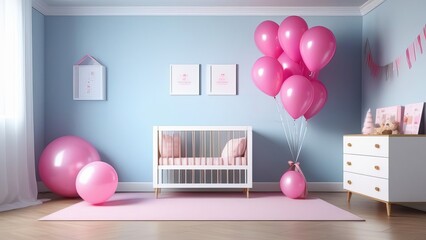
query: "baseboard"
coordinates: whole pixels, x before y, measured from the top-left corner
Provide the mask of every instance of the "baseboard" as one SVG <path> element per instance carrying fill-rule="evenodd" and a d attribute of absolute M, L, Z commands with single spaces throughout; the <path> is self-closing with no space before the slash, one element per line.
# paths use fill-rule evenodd
<path fill-rule="evenodd" d="M 118 182 L 117 192 L 153 192 L 152 183 L 150 182 Z M 341 182 L 308 182 L 308 191 L 317 192 L 343 192 L 343 186 Z M 259 192 L 276 192 L 280 191 L 279 184 L 278 182 L 254 182 L 252 191 Z M 40 181 L 37 183 L 39 192 L 50 192 L 50 190 L 45 186 L 43 182 Z M 183 189 L 182 191 L 224 191 L 224 189 Z M 225 189 L 225 191 L 239 191 L 239 189 Z M 177 191 L 176 189 L 172 191 Z"/>

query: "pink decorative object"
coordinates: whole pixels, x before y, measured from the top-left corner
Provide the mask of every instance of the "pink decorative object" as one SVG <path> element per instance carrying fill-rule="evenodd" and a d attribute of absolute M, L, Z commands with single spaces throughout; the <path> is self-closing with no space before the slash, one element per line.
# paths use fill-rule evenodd
<path fill-rule="evenodd" d="M 77 191 L 80 197 L 86 201 L 92 204 L 98 204 L 102 203 L 106 201 L 115 193 L 118 183 L 118 177 L 116 172 L 114 168 L 110 165 L 104 162 L 98 161 L 87 164 L 78 174 L 77 178 L 75 183 Z"/>
<path fill-rule="evenodd" d="M 328 97 L 328 93 L 326 88 L 323 83 L 317 80 L 312 80 L 311 82 L 314 89 L 314 98 L 312 103 L 310 107 L 304 115 L 305 119 L 308 120 L 310 119 L 322 110 L 323 107 L 327 101 Z"/>
<path fill-rule="evenodd" d="M 376 109 L 376 113 L 375 124 L 377 125 L 381 125 L 382 123 L 389 122 L 397 122 L 399 125 L 398 129 L 400 133 L 402 130 L 401 124 L 403 121 L 403 112 L 404 110 L 402 106 L 392 106 L 390 107 L 380 108 Z"/>
<path fill-rule="evenodd" d="M 306 77 L 299 75 L 293 75 L 286 80 L 282 85 L 280 95 L 283 106 L 293 119 L 297 119 L 305 114 L 310 107 L 313 101 L 314 97 L 314 88 L 311 83 Z"/>
<path fill-rule="evenodd" d="M 278 59 L 278 60 L 282 66 L 283 70 L 283 77 L 284 81 L 289 77 L 295 75 L 303 75 L 302 72 L 301 68 L 299 64 L 295 62 L 291 59 L 284 53 L 282 53 Z"/>
<path fill-rule="evenodd" d="M 279 42 L 282 48 L 289 58 L 296 62 L 300 62 L 302 58 L 300 52 L 300 41 L 304 33 L 308 30 L 308 26 L 304 19 L 300 17 L 296 16 L 289 16 L 282 21 L 279 27 L 278 32 L 278 36 Z"/>
<path fill-rule="evenodd" d="M 246 149 L 246 138 L 240 138 L 236 139 L 232 139 L 227 142 L 221 154 L 222 158 L 231 158 L 240 157 L 244 156 Z"/>
<path fill-rule="evenodd" d="M 76 197 L 78 196 L 75 184 L 78 173 L 86 164 L 97 161 L 100 161 L 100 156 L 94 147 L 89 143 L 81 138 L 74 136 L 65 136 L 56 139 L 49 143 L 42 153 L 40 159 L 38 167 L 40 177 L 43 182 L 52 192 L 65 197 Z"/>
<path fill-rule="evenodd" d="M 368 109 L 364 122 L 362 132 L 364 134 L 373 134 L 375 129 L 372 117 L 371 110 L 372 109 Z"/>
<path fill-rule="evenodd" d="M 289 161 L 290 168 L 284 173 L 280 180 L 280 186 L 281 190 L 287 197 L 295 199 L 300 198 L 302 199 L 307 197 L 307 187 L 306 180 L 300 167 L 298 162 Z"/>
<path fill-rule="evenodd" d="M 420 125 L 423 112 L 424 103 L 422 101 L 421 103 L 417 103 L 406 105 L 404 111 L 402 130 L 404 134 L 418 134 L 419 132 Z"/>
<path fill-rule="evenodd" d="M 322 26 L 317 26 L 311 28 L 304 33 L 301 39 L 300 44 L 300 52 L 303 60 L 306 65 L 310 71 L 315 72 L 320 70 L 330 62 L 333 57 L 335 53 L 336 47 L 336 40 L 334 35 L 329 29 Z"/>
<path fill-rule="evenodd" d="M 181 156 L 181 140 L 179 135 L 177 134 L 169 135 L 167 134 L 163 134 L 161 138 L 159 143 L 160 151 L 160 155 L 163 157 L 177 157 Z"/>
<path fill-rule="evenodd" d="M 283 76 L 283 69 L 281 65 L 276 58 L 265 56 L 258 59 L 255 63 L 252 69 L 252 79 L 255 84 L 261 91 L 270 96 L 275 97 L 279 92 L 284 81 Z"/>
<path fill-rule="evenodd" d="M 264 55 L 275 58 L 278 58 L 283 51 L 280 45 L 278 38 L 278 28 L 279 28 L 278 24 L 272 21 L 268 20 L 263 22 L 258 25 L 255 31 L 254 36 L 255 43 L 258 48 Z"/>

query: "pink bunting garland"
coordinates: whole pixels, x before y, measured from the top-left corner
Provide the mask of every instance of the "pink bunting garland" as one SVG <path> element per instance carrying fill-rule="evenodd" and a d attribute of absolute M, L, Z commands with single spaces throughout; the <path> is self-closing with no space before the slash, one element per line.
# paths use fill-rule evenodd
<path fill-rule="evenodd" d="M 405 50 L 405 54 L 398 57 L 390 63 L 385 65 L 380 65 L 374 61 L 372 53 L 368 39 L 366 40 L 365 49 L 365 60 L 367 65 L 370 70 L 371 75 L 375 78 L 379 77 L 381 74 L 385 73 L 387 79 L 391 78 L 395 72 L 399 77 L 399 70 L 401 66 L 401 62 L 403 58 L 405 58 L 409 69 L 413 68 L 413 63 L 417 61 L 417 53 L 423 54 L 423 46 L 422 41 L 426 41 L 426 24 L 423 28 L 422 33 L 418 34 L 416 38 Z"/>

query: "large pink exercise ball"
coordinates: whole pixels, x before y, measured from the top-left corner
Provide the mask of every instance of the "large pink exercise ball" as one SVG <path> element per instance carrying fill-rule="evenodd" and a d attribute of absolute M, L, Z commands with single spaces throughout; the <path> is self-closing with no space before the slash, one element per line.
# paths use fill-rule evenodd
<path fill-rule="evenodd" d="M 104 162 L 93 162 L 88 164 L 82 168 L 78 175 L 75 183 L 79 196 L 86 201 L 92 204 L 98 204 L 102 203 L 106 201 L 115 193 L 118 183 L 118 176 L 114 168 L 110 165 Z"/>
<path fill-rule="evenodd" d="M 296 171 L 286 171 L 281 178 L 280 182 L 280 186 L 281 190 L 287 197 L 295 199 L 303 197 L 306 189 L 306 182 L 302 174 Z"/>
<path fill-rule="evenodd" d="M 38 166 L 40 178 L 43 182 L 52 192 L 65 197 L 76 197 L 78 196 L 75 184 L 76 178 L 80 170 L 89 163 L 96 161 L 100 161 L 100 157 L 97 151 L 90 143 L 79 137 L 73 136 L 64 136 L 54 140 L 50 143 L 47 146 L 43 151 Z"/>

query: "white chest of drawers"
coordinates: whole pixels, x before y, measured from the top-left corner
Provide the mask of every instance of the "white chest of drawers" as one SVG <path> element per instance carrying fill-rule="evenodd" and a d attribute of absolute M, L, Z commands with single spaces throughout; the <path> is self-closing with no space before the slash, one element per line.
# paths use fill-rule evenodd
<path fill-rule="evenodd" d="M 388 216 L 391 216 L 391 203 L 426 202 L 426 135 L 420 135 L 345 135 L 343 138 L 343 188 L 348 191 L 348 203 L 353 193 L 358 193 L 373 198 L 386 204 Z"/>

